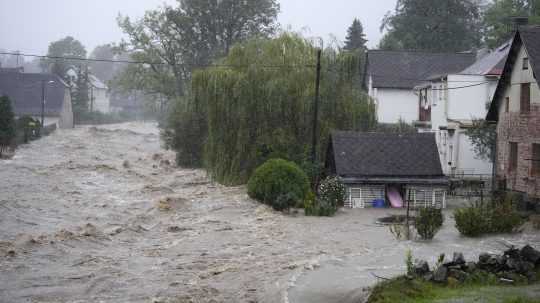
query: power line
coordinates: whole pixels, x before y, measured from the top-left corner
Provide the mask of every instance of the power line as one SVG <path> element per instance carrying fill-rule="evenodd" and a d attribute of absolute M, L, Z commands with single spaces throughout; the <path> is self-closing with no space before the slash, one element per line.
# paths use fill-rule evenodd
<path fill-rule="evenodd" d="M 8 55 L 39 58 L 44 59 L 62 60 L 71 61 L 93 62 L 110 63 L 132 64 L 153 65 L 159 65 L 174 66 L 176 65 L 164 62 L 122 60 L 98 59 L 86 58 L 74 57 L 54 56 L 42 55 L 30 54 L 7 52 L 0 52 L 1 55 Z M 184 64 L 175 64 L 178 66 L 188 66 L 196 68 L 229 68 L 248 67 L 253 65 L 247 64 L 240 65 L 222 64 L 211 64 L 205 65 L 191 64 L 188 63 Z M 255 64 L 254 65 L 265 68 L 315 68 L 316 65 L 301 64 L 291 65 L 273 65 L 263 64 L 259 65 Z"/>
<path fill-rule="evenodd" d="M 109 63 L 131 64 L 154 65 L 158 65 L 175 66 L 165 62 L 140 61 L 124 60 L 97 59 L 87 58 L 56 56 L 41 55 L 12 52 L 0 52 L 1 55 L 7 55 L 29 57 L 48 59 L 72 61 L 94 62 Z M 247 64 L 241 65 L 219 64 L 198 65 L 196 64 L 179 64 L 177 65 L 189 66 L 195 68 L 234 68 L 254 66 L 265 68 L 315 68 L 316 65 L 303 64 L 291 65 L 271 65 L 263 64 L 259 65 L 255 64 L 251 65 Z M 427 82 L 428 81 L 433 81 L 433 79 L 428 79 L 410 78 L 404 77 L 372 74 L 369 76 L 376 78 L 387 77 L 396 80 L 421 81 Z M 436 91 L 466 88 L 488 84 L 489 82 L 484 81 L 477 84 L 451 88 L 441 89 L 431 89 Z M 478 81 L 445 81 L 448 82 L 459 82 L 463 83 L 480 82 Z M 337 71 L 334 69 L 326 69 L 329 71 Z"/>
<path fill-rule="evenodd" d="M 479 83 L 465 86 L 455 87 L 450 87 L 441 89 L 437 89 L 433 88 L 430 90 L 437 91 L 443 91 L 459 89 L 469 88 L 471 87 L 480 86 L 485 84 L 489 84 L 489 82 L 482 82 L 484 83 Z"/>

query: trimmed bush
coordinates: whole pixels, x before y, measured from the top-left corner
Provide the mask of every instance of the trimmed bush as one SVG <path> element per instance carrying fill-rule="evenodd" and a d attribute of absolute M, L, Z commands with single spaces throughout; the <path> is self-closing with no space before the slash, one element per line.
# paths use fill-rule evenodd
<path fill-rule="evenodd" d="M 429 240 L 433 239 L 435 235 L 441 228 L 444 222 L 444 218 L 441 210 L 434 208 L 425 208 L 420 210 L 415 221 L 415 225 L 418 235 L 424 240 Z"/>
<path fill-rule="evenodd" d="M 255 170 L 248 183 L 248 195 L 252 198 L 268 205 L 279 211 L 288 209 L 305 200 L 310 190 L 309 180 L 307 176 L 297 165 L 292 162 L 280 159 L 271 159 L 266 162 Z"/>

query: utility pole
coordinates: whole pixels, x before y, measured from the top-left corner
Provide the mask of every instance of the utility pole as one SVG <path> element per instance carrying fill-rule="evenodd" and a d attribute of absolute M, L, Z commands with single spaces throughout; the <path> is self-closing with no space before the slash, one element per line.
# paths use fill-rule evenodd
<path fill-rule="evenodd" d="M 94 87 L 91 81 L 90 83 L 89 81 L 90 85 L 90 113 L 93 113 L 94 99 Z"/>
<path fill-rule="evenodd" d="M 321 67 L 321 63 L 322 49 L 317 49 L 317 58 L 316 77 L 315 96 L 314 103 L 313 118 L 312 141 L 312 148 L 311 155 L 313 164 L 316 164 L 317 158 L 318 131 L 318 119 L 319 105 L 320 85 Z"/>
<path fill-rule="evenodd" d="M 41 128 L 45 127 L 44 126 L 44 120 L 45 102 L 45 85 L 46 81 L 44 80 L 41 81 L 42 87 L 42 94 L 41 111 Z"/>

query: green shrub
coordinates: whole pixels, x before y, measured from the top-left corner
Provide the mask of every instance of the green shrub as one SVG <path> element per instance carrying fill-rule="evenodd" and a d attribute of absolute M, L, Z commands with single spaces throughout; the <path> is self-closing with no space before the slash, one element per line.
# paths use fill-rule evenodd
<path fill-rule="evenodd" d="M 286 210 L 300 202 L 305 200 L 310 190 L 308 177 L 296 164 L 282 159 L 271 159 L 255 170 L 248 183 L 248 195 L 254 199 L 271 206 L 277 210 Z"/>
<path fill-rule="evenodd" d="M 457 209 L 454 213 L 456 227 L 461 234 L 465 236 L 472 237 L 476 237 L 489 232 L 489 218 L 487 213 L 482 206 L 473 206 L 465 208 Z"/>
<path fill-rule="evenodd" d="M 338 177 L 328 177 L 323 181 L 319 187 L 319 194 L 322 199 L 333 205 L 338 206 L 343 206 L 345 202 L 346 198 L 346 189 L 344 185 Z"/>
<path fill-rule="evenodd" d="M 454 213 L 456 223 L 456 227 L 462 235 L 470 237 L 476 237 L 483 234 L 496 233 L 508 233 L 515 232 L 520 225 L 524 222 L 515 207 L 513 198 L 509 194 L 496 199 L 490 203 L 485 204 L 477 203 L 467 208 L 458 209 Z"/>
<path fill-rule="evenodd" d="M 517 227 L 519 227 L 523 222 L 522 218 L 517 212 L 514 206 L 513 201 L 511 197 L 507 197 L 493 203 L 493 207 L 490 218 L 491 222 L 490 231 L 494 233 L 511 233 L 516 231 Z"/>
<path fill-rule="evenodd" d="M 441 228 L 444 222 L 444 218 L 441 210 L 434 208 L 425 208 L 420 210 L 415 221 L 415 225 L 418 235 L 424 240 L 429 240 L 433 239 L 435 235 Z"/>
<path fill-rule="evenodd" d="M 14 113 L 12 109 L 11 102 L 7 96 L 0 96 L 0 157 L 2 156 L 2 152 L 7 149 L 12 144 L 14 139 L 16 135 L 15 124 L 15 118 Z"/>
<path fill-rule="evenodd" d="M 309 200 L 305 202 L 305 212 L 306 216 L 321 216 L 319 217 L 325 216 L 330 217 L 336 214 L 338 208 L 336 204 L 331 201 L 321 198 L 316 198 L 313 200 Z"/>

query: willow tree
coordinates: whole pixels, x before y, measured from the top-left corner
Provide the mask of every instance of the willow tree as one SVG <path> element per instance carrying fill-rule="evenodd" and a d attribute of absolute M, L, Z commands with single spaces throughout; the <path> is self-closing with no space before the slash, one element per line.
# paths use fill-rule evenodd
<path fill-rule="evenodd" d="M 176 110 L 169 121 L 173 134 L 170 145 L 178 151 L 178 164 L 188 166 L 203 165 L 212 177 L 223 184 L 240 184 L 246 181 L 255 168 L 269 158 L 280 157 L 302 165 L 309 157 L 311 142 L 316 71 L 315 67 L 316 49 L 310 42 L 294 34 L 285 33 L 274 39 L 255 39 L 231 48 L 228 56 L 221 60 L 213 67 L 197 71 L 193 75 L 190 93 L 176 103 Z M 360 89 L 360 57 L 350 53 L 341 54 L 333 50 L 325 50 L 323 57 L 319 125 L 319 161 L 324 158 L 323 153 L 330 130 L 368 130 L 376 124 L 374 106 Z"/>

